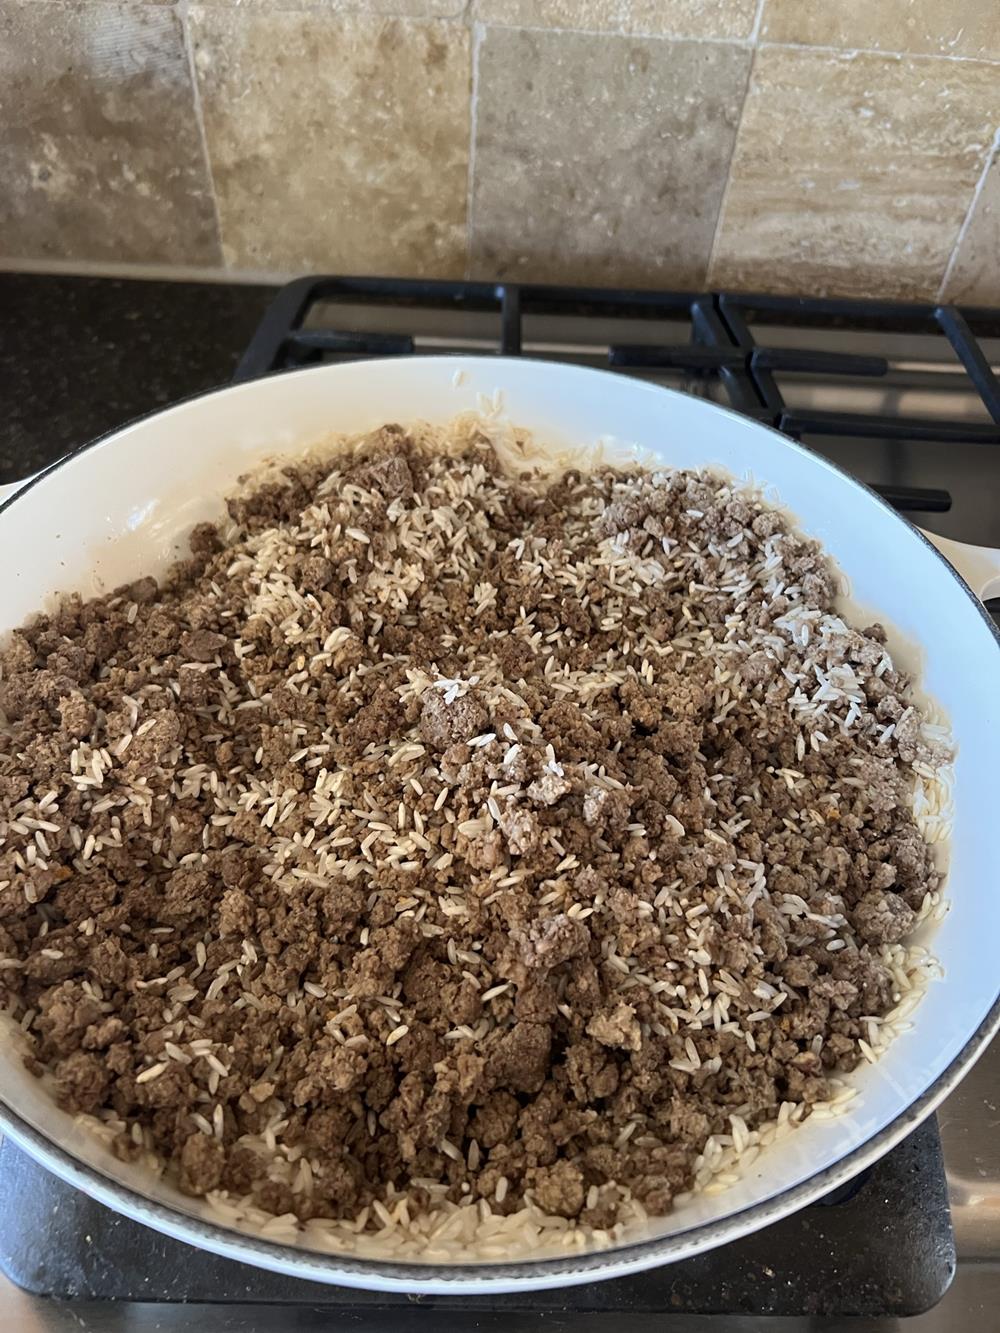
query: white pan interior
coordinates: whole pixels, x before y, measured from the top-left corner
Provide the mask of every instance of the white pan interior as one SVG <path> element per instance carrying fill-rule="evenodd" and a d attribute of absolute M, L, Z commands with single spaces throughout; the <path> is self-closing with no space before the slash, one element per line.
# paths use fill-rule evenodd
<path fill-rule="evenodd" d="M 279 376 L 205 396 L 137 423 L 59 466 L 0 514 L 0 631 L 15 627 L 61 590 L 93 593 L 163 568 L 184 551 L 186 534 L 196 521 L 217 517 L 237 475 L 268 455 L 300 453 L 331 432 L 358 431 L 392 420 L 443 422 L 502 390 L 504 415 L 553 445 L 577 447 L 606 439 L 620 452 L 632 445 L 674 466 L 717 466 L 767 485 L 807 533 L 820 539 L 847 577 L 858 614 L 885 623 L 895 657 L 921 673 L 923 687 L 948 716 L 958 748 L 955 770 L 955 823 L 946 891 L 952 908 L 931 939 L 945 978 L 932 984 L 905 1032 L 877 1064 L 854 1075 L 862 1093 L 845 1116 L 807 1125 L 761 1156 L 741 1183 L 721 1195 L 703 1197 L 656 1223 L 649 1237 L 692 1235 L 669 1248 L 672 1255 L 718 1243 L 761 1223 L 746 1211 L 828 1169 L 880 1133 L 879 1151 L 913 1127 L 915 1116 L 899 1119 L 905 1108 L 936 1088 L 921 1104 L 924 1115 L 949 1088 L 949 1069 L 997 1000 L 1000 909 L 995 829 L 1000 698 L 996 639 L 976 603 L 933 549 L 879 501 L 830 465 L 760 426 L 705 402 L 605 373 L 548 363 L 480 358 L 416 358 L 335 366 Z M 194 1235 L 185 1223 L 199 1208 L 160 1184 L 139 1179 L 56 1109 L 6 1046 L 0 1052 L 0 1097 L 14 1113 L 80 1162 L 176 1211 L 148 1210 L 141 1197 L 123 1198 L 57 1155 L 48 1164 L 152 1225 L 234 1256 L 318 1278 L 373 1287 L 414 1286 L 411 1278 L 285 1249 L 251 1252 L 230 1232 Z M 488 1266 L 458 1281 L 428 1267 L 423 1289 L 447 1291 L 565 1283 L 599 1274 L 571 1268 L 491 1277 Z M 657 1255 L 608 1254 L 601 1275 L 658 1262 Z M 699 1226 L 731 1220 L 706 1235 Z M 808 1201 L 801 1189 L 787 1207 Z M 766 1210 L 771 1221 L 785 1205 Z M 815 1190 L 830 1189 L 829 1175 Z"/>

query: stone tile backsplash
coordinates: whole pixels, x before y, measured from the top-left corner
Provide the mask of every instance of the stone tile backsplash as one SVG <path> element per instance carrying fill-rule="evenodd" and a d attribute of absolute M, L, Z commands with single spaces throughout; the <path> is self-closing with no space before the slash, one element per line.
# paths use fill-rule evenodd
<path fill-rule="evenodd" d="M 227 0 L 0 0 L 0 264 L 175 268 L 274 275 L 319 271 L 692 287 L 1000 303 L 1000 0 Z"/>
<path fill-rule="evenodd" d="M 704 281 L 749 72 L 750 51 L 732 44 L 500 28 L 488 30 L 480 43 L 470 231 L 472 276 L 530 281 L 697 286 Z"/>
<path fill-rule="evenodd" d="M 709 281 L 717 286 L 761 286 L 779 292 L 827 290 L 858 297 L 871 293 L 914 299 L 936 294 L 956 245 L 1000 117 L 1000 66 L 978 61 L 889 56 L 878 53 L 831 53 L 805 48 L 765 47 L 757 53 L 730 170 L 730 184 L 719 224 Z"/>
<path fill-rule="evenodd" d="M 57 259 L 215 266 L 221 263 L 210 170 L 194 110 L 194 93 L 182 22 L 173 9 L 153 3 L 127 4 L 88 0 L 84 3 L 0 2 L 0 258 Z"/>
<path fill-rule="evenodd" d="M 317 14 L 258 5 L 251 9 L 191 6 L 190 36 L 208 154 L 212 166 L 224 261 L 233 268 L 296 272 L 333 269 L 460 278 L 466 266 L 471 64 L 469 32 L 460 24 L 349 14 Z"/>

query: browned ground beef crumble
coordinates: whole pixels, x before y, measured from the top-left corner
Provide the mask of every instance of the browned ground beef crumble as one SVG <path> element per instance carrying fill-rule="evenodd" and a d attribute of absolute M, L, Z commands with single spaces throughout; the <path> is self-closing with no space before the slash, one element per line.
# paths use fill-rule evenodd
<path fill-rule="evenodd" d="M 831 618 L 835 583 L 816 545 L 792 534 L 777 513 L 703 474 L 569 473 L 547 489 L 504 474 L 484 438 L 450 460 L 431 460 L 400 427 L 385 426 L 340 462 L 298 464 L 229 502 L 230 527 L 195 529 L 190 556 L 159 584 L 149 577 L 95 600 L 72 597 L 15 633 L 2 655 L 0 797 L 0 1002 L 26 1023 L 34 1073 L 50 1072 L 62 1107 L 121 1119 L 120 1155 L 153 1149 L 185 1192 L 233 1191 L 276 1213 L 349 1218 L 392 1185 L 429 1178 L 509 1212 L 528 1195 L 544 1210 L 602 1228 L 615 1222 L 623 1186 L 658 1214 L 692 1183 L 694 1159 L 709 1135 L 775 1118 L 782 1101 L 810 1104 L 829 1096 L 829 1073 L 856 1065 L 866 1017 L 892 1008 L 894 984 L 881 951 L 906 936 L 937 872 L 908 809 L 909 764 L 925 754 L 905 680 L 888 665 L 879 627 L 858 632 Z M 267 1127 L 312 1163 L 301 1189 L 268 1177 Z M 837 664 L 847 665 L 845 693 L 816 713 L 795 706 Z M 817 612 L 808 644 L 781 620 L 798 606 Z"/>

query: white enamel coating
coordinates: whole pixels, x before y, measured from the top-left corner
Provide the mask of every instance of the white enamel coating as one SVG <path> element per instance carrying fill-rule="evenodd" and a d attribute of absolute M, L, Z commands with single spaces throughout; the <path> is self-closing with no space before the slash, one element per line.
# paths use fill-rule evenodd
<path fill-rule="evenodd" d="M 978 597 L 985 600 L 1000 595 L 1000 551 L 993 548 L 960 542 L 922 529 L 924 534 L 952 565 Z"/>
<path fill-rule="evenodd" d="M 932 939 L 946 975 L 932 986 L 906 1031 L 879 1063 L 858 1075 L 862 1094 L 855 1109 L 840 1119 L 809 1124 L 760 1159 L 742 1183 L 725 1193 L 695 1201 L 618 1250 L 548 1262 L 440 1267 L 364 1262 L 251 1240 L 211 1223 L 196 1206 L 115 1161 L 62 1115 L 7 1050 L 0 1053 L 0 1125 L 46 1165 L 110 1205 L 158 1229 L 223 1254 L 305 1277 L 363 1287 L 450 1293 L 564 1285 L 645 1268 L 719 1245 L 802 1206 L 850 1177 L 906 1134 L 940 1101 L 982 1049 L 1000 1019 L 997 954 L 1000 914 L 995 822 L 1000 706 L 998 641 L 979 605 L 927 541 L 879 500 L 830 464 L 769 430 L 709 403 L 610 374 L 550 363 L 486 358 L 411 358 L 312 369 L 265 379 L 205 396 L 145 419 L 100 442 L 43 476 L 0 514 L 0 630 L 15 626 L 59 590 L 96 591 L 165 567 L 182 549 L 191 525 L 221 513 L 220 498 L 238 474 L 266 455 L 300 452 L 332 431 L 358 431 L 388 421 L 444 421 L 500 388 L 506 416 L 554 444 L 579 447 L 604 439 L 620 450 L 633 445 L 673 466 L 717 466 L 764 484 L 830 552 L 849 579 L 857 614 L 880 618 L 890 630 L 890 646 L 906 665 L 920 668 L 924 687 L 949 715 L 957 742 L 956 817 L 948 890 L 953 908 Z M 969 575 L 985 589 L 978 566 Z"/>

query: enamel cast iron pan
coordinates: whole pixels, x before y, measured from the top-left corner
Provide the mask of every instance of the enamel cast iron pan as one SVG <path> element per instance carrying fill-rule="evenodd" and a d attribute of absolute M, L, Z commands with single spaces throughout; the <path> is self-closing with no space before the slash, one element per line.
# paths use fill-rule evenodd
<path fill-rule="evenodd" d="M 500 389 L 508 420 L 562 447 L 609 441 L 611 450 L 633 446 L 668 466 L 718 467 L 765 485 L 811 537 L 817 537 L 847 577 L 859 624 L 878 619 L 888 628 L 891 651 L 946 713 L 957 748 L 947 917 L 933 932 L 931 948 L 944 967 L 900 1036 L 878 1062 L 854 1075 L 862 1093 L 842 1117 L 808 1123 L 760 1156 L 739 1184 L 721 1194 L 700 1197 L 617 1248 L 554 1259 L 455 1265 L 379 1262 L 313 1252 L 236 1233 L 210 1218 L 200 1205 L 118 1161 L 55 1107 L 6 1042 L 0 1043 L 0 1128 L 44 1166 L 114 1209 L 190 1244 L 291 1275 L 363 1288 L 456 1294 L 569 1285 L 641 1270 L 718 1246 L 809 1204 L 852 1177 L 910 1133 L 952 1091 L 1000 1025 L 997 776 L 1000 771 L 1000 638 L 976 596 L 1000 589 L 1000 553 L 934 539 L 949 558 L 870 491 L 828 462 L 775 432 L 707 402 L 605 372 L 521 359 L 416 357 L 351 363 L 287 373 L 210 393 L 157 413 L 83 448 L 0 498 L 0 630 L 9 630 L 43 607 L 55 592 L 78 590 L 87 595 L 166 568 L 184 549 L 186 534 L 197 521 L 221 517 L 223 498 L 240 474 L 268 455 L 299 453 L 332 432 L 358 432 L 389 421 L 444 422 Z"/>

